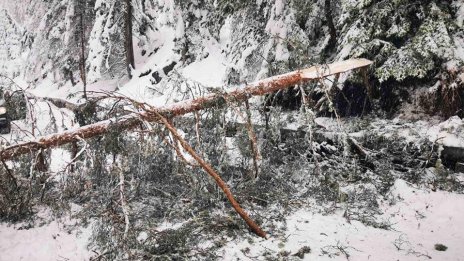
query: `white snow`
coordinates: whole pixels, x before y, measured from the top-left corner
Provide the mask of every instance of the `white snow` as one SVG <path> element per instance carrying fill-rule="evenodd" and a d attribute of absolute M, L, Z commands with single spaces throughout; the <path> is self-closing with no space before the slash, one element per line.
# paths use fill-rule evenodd
<path fill-rule="evenodd" d="M 207 46 L 209 50 L 209 55 L 204 60 L 196 61 L 189 65 L 184 68 L 182 73 L 184 77 L 191 80 L 199 83 L 204 86 L 211 87 L 221 87 L 224 83 L 224 78 L 226 74 L 226 66 L 224 62 L 226 59 L 221 54 L 217 44 L 211 41 Z"/>
<path fill-rule="evenodd" d="M 240 240 L 230 242 L 219 252 L 225 260 L 265 260 L 262 254 L 269 251 L 272 256 L 276 256 L 279 252 L 288 251 L 293 254 L 306 245 L 311 248 L 311 253 L 305 255 L 304 260 L 425 260 L 431 258 L 435 260 L 464 260 L 462 253 L 462 244 L 464 240 L 464 213 L 459 206 L 464 206 L 464 195 L 455 194 L 441 191 L 433 192 L 417 189 L 412 187 L 402 180 L 397 180 L 390 193 L 390 199 L 381 202 L 381 206 L 385 212 L 384 217 L 392 226 L 391 231 L 367 226 L 357 221 L 349 220 L 343 217 L 343 211 L 330 215 L 323 215 L 315 212 L 310 209 L 299 209 L 286 219 L 286 231 L 284 236 L 278 237 L 270 236 L 269 240 Z M 445 251 L 441 252 L 434 249 L 436 243 L 443 244 L 449 248 Z M 349 259 L 343 252 L 348 253 Z"/>
<path fill-rule="evenodd" d="M 448 119 L 441 122 L 436 118 L 431 118 L 427 120 L 406 121 L 398 117 L 391 120 L 386 120 L 378 119 L 370 123 L 372 129 L 369 129 L 369 131 L 388 138 L 396 135 L 408 142 L 416 143 L 422 139 L 427 139 L 431 142 L 441 145 L 456 147 L 464 147 L 464 119 L 462 119 L 457 116 L 453 116 Z M 317 118 L 316 121 L 319 125 L 324 126 L 329 130 L 335 130 L 335 120 L 327 118 Z M 346 124 L 346 121 L 342 121 L 342 124 Z"/>
<path fill-rule="evenodd" d="M 310 209 L 298 209 L 286 219 L 285 240 L 273 235 L 267 240 L 237 240 L 229 243 L 220 251 L 225 260 L 261 260 L 258 256 L 269 250 L 274 255 L 285 250 L 294 254 L 303 246 L 310 246 L 313 251 L 305 256 L 305 260 L 347 260 L 343 250 L 350 255 L 350 260 L 427 260 L 429 256 L 436 260 L 464 260 L 461 250 L 464 239 L 464 195 L 415 189 L 402 180 L 397 180 L 389 195 L 389 200 L 379 200 L 385 213 L 382 217 L 392 225 L 393 230 L 384 230 L 367 226 L 357 221 L 350 221 L 343 217 L 343 210 L 327 216 Z M 163 79 L 160 84 L 153 84 L 149 77 L 136 77 L 149 70 L 161 72 L 163 68 L 174 61 L 179 63 L 179 56 L 176 52 L 176 41 L 185 34 L 185 21 L 172 0 L 157 0 L 161 10 L 154 15 L 156 32 L 149 31 L 147 37 L 148 45 L 147 50 L 159 49 L 150 56 L 142 56 L 137 44 L 140 39 L 135 39 L 136 61 L 133 80 L 102 80 L 102 73 L 106 68 L 104 58 L 108 48 L 108 25 L 105 17 L 98 15 L 89 40 L 90 50 L 88 65 L 91 69 L 88 76 L 92 83 L 87 86 L 89 92 L 109 92 L 118 89 L 120 94 L 159 107 L 182 97 L 178 95 L 170 96 L 167 80 Z M 47 225 L 19 230 L 20 226 L 0 224 L 0 260 L 88 260 L 91 255 L 86 247 L 91 229 L 82 229 L 82 234 L 75 232 L 67 233 L 61 221 L 53 221 Z M 185 78 L 185 83 L 178 88 L 183 88 L 191 82 L 207 87 L 224 87 L 228 68 L 245 69 L 245 58 L 258 48 L 258 42 L 241 51 L 241 58 L 233 65 L 224 51 L 230 49 L 234 18 L 228 17 L 221 29 L 218 41 L 202 28 L 201 37 L 208 36 L 201 40 L 203 51 L 194 62 L 174 68 L 174 72 Z M 393 122 L 377 121 L 379 134 L 386 135 L 397 134 L 411 143 L 422 137 L 443 145 L 464 147 L 464 121 L 456 116 L 444 122 L 435 124 L 423 121 L 395 126 Z M 36 129 L 32 130 L 30 121 L 18 121 L 13 128 L 13 134 L 1 135 L 11 141 L 14 137 L 31 136 L 27 132 L 20 135 L 19 128 L 38 135 L 54 132 L 53 127 L 60 131 L 77 127 L 70 112 L 38 101 L 33 107 L 37 116 Z M 276 0 L 265 29 L 271 38 L 265 45 L 263 52 L 265 57 L 274 52 L 276 62 L 287 60 L 289 55 L 285 42 L 289 35 L 288 26 L 291 16 L 286 10 L 287 0 Z M 53 74 L 40 81 L 30 92 L 39 97 L 49 97 L 60 98 L 77 103 L 81 102 L 83 86 L 80 82 L 74 87 L 68 82 L 61 86 Z M 354 24 L 343 39 L 343 47 L 335 59 L 341 60 L 351 55 L 355 44 L 351 39 L 360 38 L 361 31 Z M 54 173 L 60 173 L 71 159 L 70 153 L 63 149 L 52 149 L 50 171 Z M 229 159 L 237 165 L 240 159 L 240 151 L 233 138 L 225 138 Z M 330 131 L 340 131 L 340 123 L 331 118 L 317 118 L 316 123 Z M 175 223 L 163 222 L 157 227 L 158 231 L 179 228 L 187 222 Z M 462 38 L 454 38 L 457 58 L 464 57 L 464 44 Z M 456 25 L 462 28 L 464 13 L 464 4 L 458 4 Z M 449 247 L 447 251 L 439 252 L 433 249 L 435 243 L 441 243 Z M 137 237 L 138 242 L 144 243 L 150 235 L 142 231 Z M 264 60 L 258 78 L 265 75 L 268 66 Z M 297 130 L 300 126 L 297 122 L 287 123 L 286 128 Z M 358 1 L 350 0 L 349 5 L 365 4 L 369 1 Z M 195 11 L 196 17 L 207 16 L 206 11 Z M 363 131 L 349 134 L 354 137 L 364 135 Z M 99 9 L 104 1 L 98 0 L 94 8 Z M 183 155 L 190 161 L 190 155 L 182 150 Z M 58 125 L 50 124 L 53 116 Z M 18 77 L 17 82 L 26 87 Z M 240 117 L 234 121 L 244 122 Z"/>
<path fill-rule="evenodd" d="M 224 24 L 221 28 L 220 33 L 220 44 L 227 48 L 230 47 L 227 45 L 231 43 L 231 36 L 232 32 L 233 20 L 231 17 L 229 17 L 225 19 Z"/>
<path fill-rule="evenodd" d="M 63 171 L 71 161 L 71 155 L 69 151 L 64 149 L 58 148 L 51 150 L 50 160 L 49 171 L 53 173 L 58 173 Z"/>
<path fill-rule="evenodd" d="M 290 16 L 283 15 L 283 11 L 284 6 L 283 4 L 283 0 L 276 0 L 275 4 L 275 8 L 272 10 L 271 15 L 266 25 L 265 29 L 272 37 L 269 44 L 275 44 L 275 57 L 277 61 L 286 61 L 289 57 L 289 52 L 285 44 L 285 40 L 287 37 L 287 29 L 286 25 L 290 23 L 289 22 Z"/>
<path fill-rule="evenodd" d="M 455 5 L 457 9 L 456 18 L 456 23 L 459 27 L 463 27 L 464 17 L 464 3 L 459 1 L 454 2 L 454 6 Z"/>
<path fill-rule="evenodd" d="M 89 260 L 92 255 L 87 248 L 87 244 L 91 233 L 90 229 L 81 228 L 77 231 L 68 232 L 60 221 L 53 221 L 45 225 L 28 228 L 22 228 L 20 224 L 16 225 L 8 225 L 0 222 L 0 261 L 29 260 L 63 260 L 76 261 Z M 67 219 L 66 224 L 72 221 Z"/>
<path fill-rule="evenodd" d="M 241 153 L 236 143 L 236 138 L 228 137 L 225 138 L 227 150 L 227 163 L 233 166 L 239 166 L 241 162 L 240 160 L 241 158 Z"/>
<path fill-rule="evenodd" d="M 430 141 L 445 145 L 445 146 L 460 147 L 464 147 L 464 121 L 457 116 L 454 116 L 443 122 L 428 129 L 427 134 Z"/>
<path fill-rule="evenodd" d="M 156 229 L 156 231 L 163 231 L 168 229 L 172 229 L 175 230 L 181 227 L 189 221 L 180 222 L 176 223 L 172 223 L 165 221 L 163 221 Z"/>
<path fill-rule="evenodd" d="M 148 238 L 148 233 L 144 231 L 142 232 L 140 232 L 136 239 L 137 239 L 137 241 L 141 243 L 145 242 Z"/>

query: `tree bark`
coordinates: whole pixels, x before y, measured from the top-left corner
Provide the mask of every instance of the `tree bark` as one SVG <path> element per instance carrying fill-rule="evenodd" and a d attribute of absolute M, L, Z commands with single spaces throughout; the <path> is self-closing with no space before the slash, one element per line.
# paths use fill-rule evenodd
<path fill-rule="evenodd" d="M 8 160 L 17 156 L 42 149 L 59 146 L 82 139 L 90 138 L 106 133 L 111 129 L 117 128 L 121 130 L 134 128 L 143 120 L 153 122 L 159 122 L 158 114 L 166 118 L 170 118 L 209 108 L 218 108 L 225 107 L 230 103 L 234 103 L 247 100 L 253 96 L 260 96 L 293 86 L 302 82 L 319 79 L 335 74 L 369 66 L 372 62 L 365 59 L 355 59 L 335 63 L 323 66 L 314 66 L 306 69 L 295 71 L 285 74 L 268 78 L 251 84 L 243 88 L 238 88 L 229 92 L 219 93 L 215 93 L 195 99 L 188 100 L 149 110 L 137 114 L 133 113 L 120 117 L 99 122 L 72 130 L 37 138 L 36 140 L 17 144 L 7 147 L 0 151 L 0 160 Z"/>
<path fill-rule="evenodd" d="M 125 38 L 126 64 L 129 78 L 132 78 L 131 71 L 133 69 L 135 69 L 134 50 L 133 51 L 132 29 L 132 5 L 131 0 L 125 0 L 125 8 L 126 8 L 124 16 L 125 16 L 124 22 L 125 24 Z"/>
<path fill-rule="evenodd" d="M 331 0 L 325 0 L 325 5 L 324 10 L 325 8 L 325 14 L 327 23 L 329 30 L 330 38 L 328 44 L 327 49 L 331 50 L 332 49 L 336 46 L 337 36 L 336 29 L 333 21 L 333 17 L 331 5 Z"/>
<path fill-rule="evenodd" d="M 85 45 L 85 26 L 84 22 L 85 8 L 85 3 L 80 2 L 80 12 L 79 16 L 80 20 L 79 22 L 80 38 L 80 62 L 79 62 L 81 81 L 82 79 L 84 89 L 83 90 L 83 96 L 86 101 L 87 99 L 87 85 L 86 72 Z"/>

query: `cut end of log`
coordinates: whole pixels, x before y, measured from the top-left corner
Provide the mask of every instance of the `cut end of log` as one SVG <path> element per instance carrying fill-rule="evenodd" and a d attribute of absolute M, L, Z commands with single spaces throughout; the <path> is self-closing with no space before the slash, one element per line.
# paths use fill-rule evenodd
<path fill-rule="evenodd" d="M 332 75 L 341 73 L 360 68 L 366 67 L 372 64 L 373 62 L 369 60 L 361 58 L 363 59 L 353 59 L 342 61 L 336 62 L 329 64 L 322 65 L 318 65 L 305 69 L 301 70 L 300 74 L 302 79 L 307 80 L 319 79 L 325 77 Z"/>

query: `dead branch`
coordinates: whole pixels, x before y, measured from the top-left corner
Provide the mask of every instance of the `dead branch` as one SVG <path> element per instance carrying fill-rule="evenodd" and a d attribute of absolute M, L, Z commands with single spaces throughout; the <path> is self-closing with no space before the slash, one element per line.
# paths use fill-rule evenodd
<path fill-rule="evenodd" d="M 238 88 L 230 92 L 218 93 L 214 93 L 200 98 L 183 101 L 166 106 L 152 109 L 139 113 L 134 113 L 84 126 L 76 129 L 37 138 L 35 141 L 30 141 L 7 147 L 0 151 L 0 160 L 8 160 L 17 156 L 42 149 L 59 146 L 81 139 L 91 138 L 106 133 L 111 129 L 130 129 L 136 127 L 140 123 L 140 119 L 152 122 L 159 122 L 158 114 L 166 118 L 170 118 L 209 108 L 218 108 L 227 106 L 228 103 L 245 101 L 254 96 L 260 96 L 290 87 L 302 82 L 323 78 L 331 75 L 369 66 L 372 62 L 365 59 L 356 59 L 338 62 L 325 66 L 315 66 L 281 75 L 272 77 L 250 84 L 244 88 Z"/>
<path fill-rule="evenodd" d="M 358 143 L 355 139 L 351 137 L 347 137 L 347 140 L 352 150 L 357 154 L 363 158 L 366 158 L 370 156 L 370 153 L 367 151 L 360 145 Z"/>
<path fill-rule="evenodd" d="M 183 154 L 182 153 L 179 147 L 175 145 L 168 141 L 166 137 L 163 137 L 163 141 L 175 151 L 177 156 L 186 164 L 192 167 L 197 167 L 197 165 L 187 160 Z M 177 145 L 177 142 L 176 143 Z"/>
<path fill-rule="evenodd" d="M 251 113 L 249 104 L 248 100 L 245 100 L 245 107 L 246 117 L 242 115 L 241 111 L 237 110 L 236 111 L 241 118 L 246 121 L 245 127 L 246 127 L 250 143 L 250 148 L 253 158 L 253 164 L 255 171 L 255 175 L 251 177 L 253 178 L 257 178 L 259 174 L 259 173 L 261 158 L 257 144 L 257 138 L 255 133 L 253 129 L 253 126 L 251 120 Z"/>
<path fill-rule="evenodd" d="M 200 129 L 200 116 L 198 112 L 194 112 L 195 120 L 195 127 L 197 143 L 197 145 L 199 148 L 201 144 Z"/>
<path fill-rule="evenodd" d="M 251 120 L 251 113 L 249 104 L 248 100 L 245 100 L 247 119 L 247 128 L 250 141 L 250 146 L 252 151 L 253 157 L 253 161 L 255 169 L 255 178 L 257 178 L 259 174 L 259 167 L 261 159 L 261 157 L 257 143 L 257 138 L 255 133 L 253 129 L 253 126 Z"/>
<path fill-rule="evenodd" d="M 80 105 L 72 103 L 63 99 L 47 97 L 40 97 L 33 94 L 29 92 L 25 92 L 25 96 L 29 99 L 35 99 L 33 100 L 48 102 L 54 105 L 58 108 L 64 108 L 68 109 L 72 111 L 77 110 L 79 109 Z"/>
<path fill-rule="evenodd" d="M 123 169 L 119 167 L 118 169 L 120 182 L 119 183 L 120 200 L 122 211 L 124 216 L 125 226 L 123 237 L 125 240 L 129 231 L 130 224 L 129 215 L 129 209 L 127 205 L 126 198 L 124 193 L 125 187 L 125 177 L 123 172 L 124 170 Z"/>
<path fill-rule="evenodd" d="M 309 102 L 309 100 L 303 86 L 299 86 L 301 93 L 304 111 L 304 115 L 306 119 L 308 126 L 309 142 L 309 146 L 312 153 L 316 169 L 315 170 L 317 175 L 320 175 L 321 173 L 319 162 L 316 155 L 317 155 L 314 147 L 313 140 L 313 125 L 315 125 L 316 124 L 314 119 L 315 117 L 313 112 L 310 107 Z"/>

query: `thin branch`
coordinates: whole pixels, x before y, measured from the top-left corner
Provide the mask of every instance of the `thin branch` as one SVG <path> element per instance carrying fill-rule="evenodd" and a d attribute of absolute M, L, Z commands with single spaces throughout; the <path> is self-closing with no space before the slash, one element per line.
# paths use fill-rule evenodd
<path fill-rule="evenodd" d="M 11 171 L 3 159 L 1 162 L 5 169 L 8 177 L 10 178 L 14 185 L 15 189 L 19 188 L 18 187 L 17 179 L 14 176 L 11 172 Z"/>
<path fill-rule="evenodd" d="M 179 158 L 183 161 L 188 165 L 194 167 L 198 167 L 198 165 L 192 163 L 187 160 L 180 150 L 180 148 L 179 147 L 174 145 L 165 138 L 167 137 L 163 137 L 163 141 L 169 146 L 174 149 L 174 150 Z"/>
<path fill-rule="evenodd" d="M 125 188 L 124 186 L 125 184 L 125 179 L 124 175 L 123 170 L 122 168 L 119 168 L 119 180 L 120 178 L 119 186 L 120 198 L 122 211 L 124 216 L 125 226 L 123 238 L 124 240 L 125 238 L 126 240 L 129 229 L 130 224 L 129 215 L 129 208 L 128 208 L 124 192 Z"/>
<path fill-rule="evenodd" d="M 251 120 L 251 115 L 250 108 L 248 100 L 245 100 L 246 111 L 247 117 L 247 128 L 248 134 L 250 141 L 250 146 L 252 151 L 253 157 L 253 162 L 255 170 L 255 178 L 257 178 L 259 174 L 260 167 L 261 157 L 257 143 L 257 138 L 255 133 L 253 129 L 253 126 Z"/>

